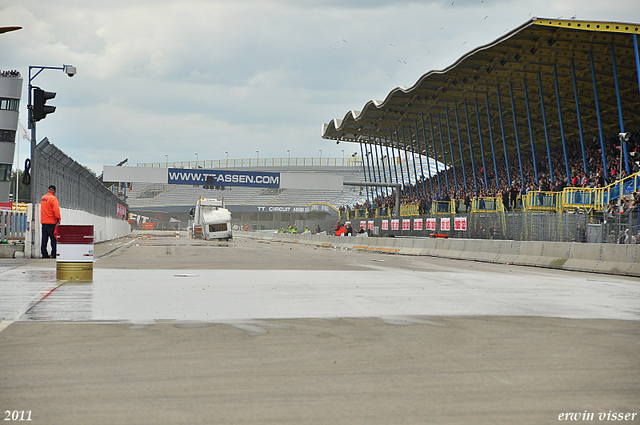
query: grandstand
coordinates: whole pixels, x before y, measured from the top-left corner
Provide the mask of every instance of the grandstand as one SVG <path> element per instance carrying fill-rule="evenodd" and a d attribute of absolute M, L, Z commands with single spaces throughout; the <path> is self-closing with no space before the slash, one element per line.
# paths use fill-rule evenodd
<path fill-rule="evenodd" d="M 542 177 L 552 184 L 570 181 L 581 173 L 594 178 L 598 172 L 609 183 L 633 172 L 638 158 L 636 150 L 640 125 L 638 77 L 640 70 L 637 36 L 640 25 L 618 23 L 534 18 L 488 44 L 475 48 L 446 69 L 427 72 L 411 87 L 399 87 L 391 91 L 383 101 L 370 100 L 359 111 L 351 110 L 341 119 L 334 119 L 323 125 L 322 138 L 338 142 L 356 143 L 373 153 L 374 162 L 389 149 L 399 149 L 448 164 L 446 173 L 442 167 L 421 191 L 421 195 L 435 197 L 447 193 L 453 198 L 459 191 L 472 192 L 477 196 L 493 196 L 513 186 L 540 186 Z M 417 196 L 414 181 L 425 175 L 417 168 L 409 170 L 415 177 L 403 191 L 405 196 Z M 375 182 L 379 180 L 379 167 L 367 165 Z M 620 140 L 618 134 L 632 135 L 630 139 Z"/>

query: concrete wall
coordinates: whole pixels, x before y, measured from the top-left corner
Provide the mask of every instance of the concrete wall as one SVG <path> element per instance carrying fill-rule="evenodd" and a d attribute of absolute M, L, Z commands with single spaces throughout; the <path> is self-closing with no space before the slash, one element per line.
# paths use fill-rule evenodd
<path fill-rule="evenodd" d="M 271 234 L 235 231 L 233 236 L 315 245 L 391 254 L 420 255 L 506 264 L 522 265 L 570 270 L 634 276 L 640 276 L 640 245 L 590 244 L 567 242 L 539 242 L 496 240 L 462 239 L 391 238 L 322 236 L 295 234 Z"/>
<path fill-rule="evenodd" d="M 94 225 L 94 242 L 96 243 L 114 239 L 125 236 L 131 233 L 131 228 L 128 222 L 119 218 L 109 218 L 96 216 L 83 211 L 61 208 L 62 224 L 69 225 Z"/>
<path fill-rule="evenodd" d="M 66 225 L 94 225 L 94 243 L 103 242 L 125 236 L 131 233 L 131 227 L 127 221 L 117 218 L 100 217 L 83 211 L 61 208 L 61 215 L 62 219 L 61 224 Z M 40 258 L 41 227 L 39 222 L 40 212 L 40 204 L 36 205 L 36 220 L 33 245 L 31 239 L 32 232 L 28 231 L 25 240 L 24 252 L 27 258 Z M 29 211 L 28 222 L 31 223 L 31 211 Z"/>

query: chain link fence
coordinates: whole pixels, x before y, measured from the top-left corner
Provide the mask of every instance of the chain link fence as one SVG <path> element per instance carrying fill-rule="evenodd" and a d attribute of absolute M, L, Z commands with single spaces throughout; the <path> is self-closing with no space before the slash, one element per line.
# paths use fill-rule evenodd
<path fill-rule="evenodd" d="M 496 212 L 487 214 L 470 214 L 468 220 L 468 228 L 466 237 L 480 239 L 500 239 L 522 241 L 582 242 L 587 242 L 586 233 L 587 226 L 592 218 L 587 214 L 553 214 L 542 212 Z M 457 237 L 464 237 L 459 234 L 466 232 L 455 232 Z"/>
<path fill-rule="evenodd" d="M 35 166 L 37 175 L 35 191 L 37 200 L 46 193 L 49 185 L 56 185 L 56 195 L 61 207 L 83 211 L 102 217 L 116 217 L 123 216 L 126 206 L 119 198 L 102 184 L 91 172 L 68 156 L 45 138 L 36 148 L 37 161 Z"/>
<path fill-rule="evenodd" d="M 597 225 L 600 229 L 597 242 L 610 243 L 627 244 L 640 243 L 640 212 L 636 207 L 627 211 L 623 214 L 607 213 Z"/>

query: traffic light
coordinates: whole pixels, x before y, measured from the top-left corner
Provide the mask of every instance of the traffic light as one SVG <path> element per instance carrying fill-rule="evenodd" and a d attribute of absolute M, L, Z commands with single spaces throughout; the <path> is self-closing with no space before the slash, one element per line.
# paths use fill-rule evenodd
<path fill-rule="evenodd" d="M 33 95 L 34 97 L 32 109 L 32 121 L 37 122 L 45 118 L 49 114 L 54 113 L 56 108 L 55 106 L 46 105 L 47 100 L 55 98 L 56 93 L 52 92 L 47 92 L 35 86 Z"/>

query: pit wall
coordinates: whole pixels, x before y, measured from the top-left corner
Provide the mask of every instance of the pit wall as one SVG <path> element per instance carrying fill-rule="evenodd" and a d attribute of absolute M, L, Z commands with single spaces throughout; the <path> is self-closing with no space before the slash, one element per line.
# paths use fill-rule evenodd
<path fill-rule="evenodd" d="M 82 211 L 64 208 L 60 208 L 62 217 L 61 224 L 66 225 L 94 225 L 94 243 L 103 242 L 125 236 L 131 233 L 131 227 L 129 223 L 121 218 L 105 217 L 98 216 Z M 40 205 L 36 204 L 36 218 L 33 245 L 31 238 L 33 233 L 28 230 L 25 238 L 24 255 L 28 258 L 40 258 L 41 254 L 40 248 L 41 240 L 40 209 Z M 29 209 L 27 222 L 31 224 L 31 209 Z"/>
<path fill-rule="evenodd" d="M 234 236 L 273 241 L 296 243 L 326 247 L 342 248 L 358 251 L 392 254 L 440 257 L 444 258 L 551 268 L 557 269 L 634 276 L 640 277 L 640 245 L 592 244 L 561 242 L 517 241 L 499 240 L 459 239 L 395 238 L 323 236 L 316 235 L 246 232 L 234 231 Z"/>
<path fill-rule="evenodd" d="M 84 211 L 61 208 L 62 224 L 67 225 L 94 225 L 94 243 L 102 242 L 119 238 L 127 235 L 131 233 L 131 226 L 127 221 L 120 218 L 108 217 L 102 217 L 94 215 Z"/>

